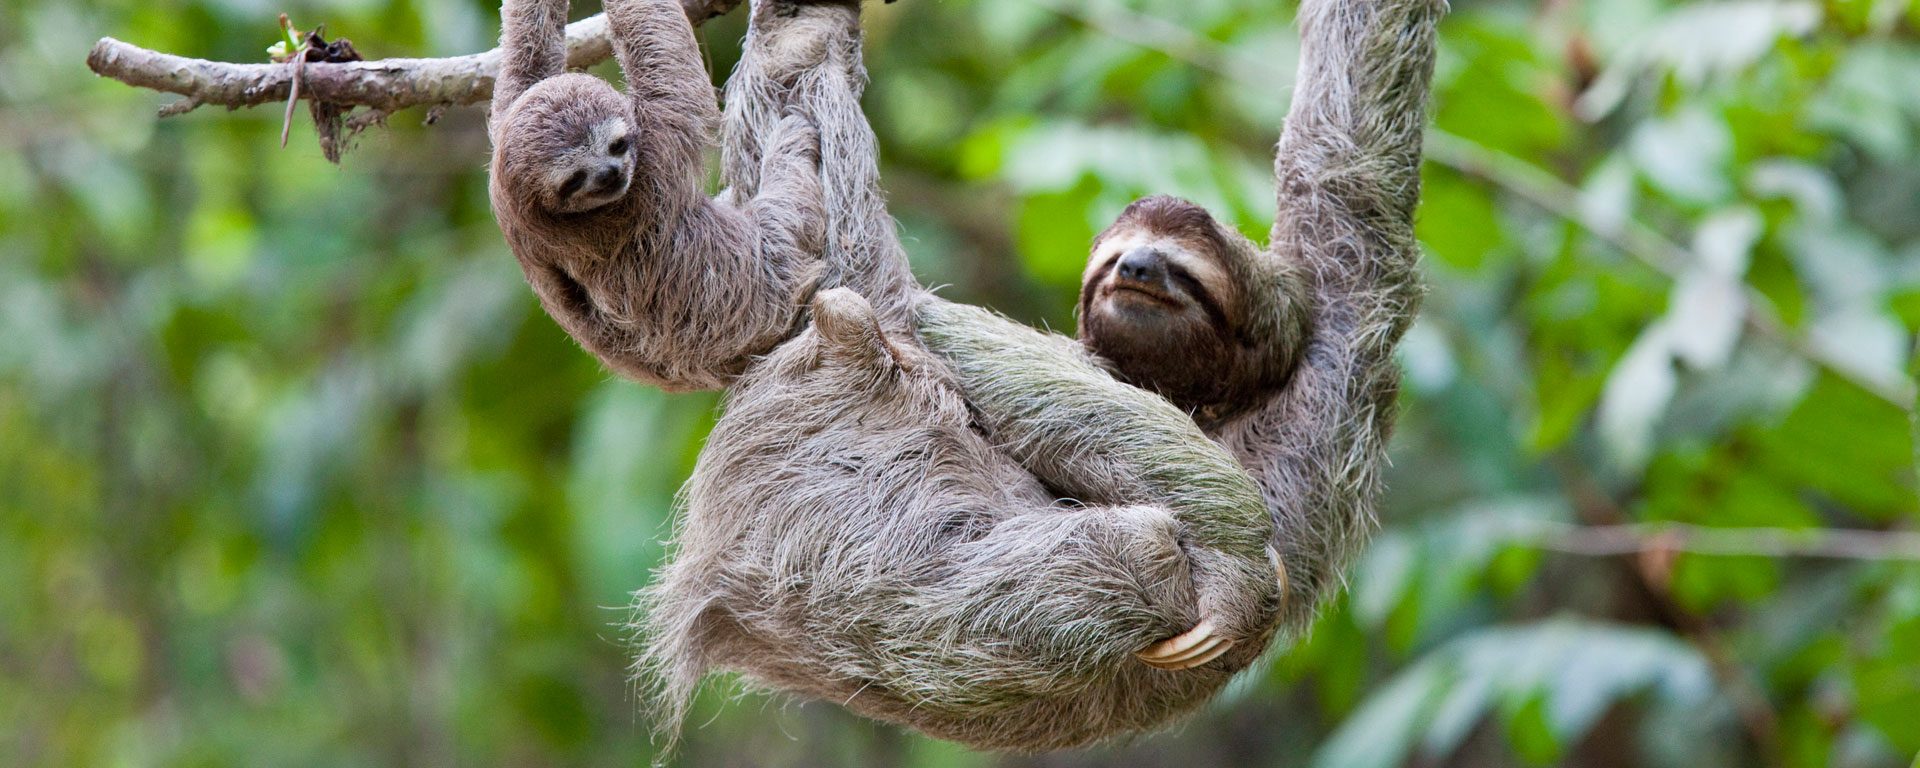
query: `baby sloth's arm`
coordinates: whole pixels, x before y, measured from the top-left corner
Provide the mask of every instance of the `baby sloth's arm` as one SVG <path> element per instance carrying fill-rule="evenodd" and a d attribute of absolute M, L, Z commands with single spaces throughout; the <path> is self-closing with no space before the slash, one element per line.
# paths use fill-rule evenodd
<path fill-rule="evenodd" d="M 817 274 L 825 224 L 818 170 L 818 133 L 802 119 L 778 122 L 765 140 L 774 149 L 763 158 L 760 172 L 768 179 L 761 193 L 736 205 L 707 198 L 704 151 L 713 146 L 720 113 L 689 22 L 677 0 L 610 0 L 605 6 L 639 131 L 636 194 L 640 199 L 637 264 L 598 271 L 617 289 L 603 306 L 620 308 L 610 319 L 663 326 L 645 346 L 609 345 L 611 363 L 625 350 L 645 350 L 639 363 L 668 375 L 654 381 L 670 388 L 723 386 L 752 359 L 791 335 Z M 620 322 L 603 326 L 618 332 Z"/>
<path fill-rule="evenodd" d="M 502 7 L 502 64 L 497 75 L 490 107 L 490 133 L 506 118 L 509 108 L 534 84 L 564 72 L 566 63 L 565 30 L 568 7 L 567 0 L 508 0 Z"/>

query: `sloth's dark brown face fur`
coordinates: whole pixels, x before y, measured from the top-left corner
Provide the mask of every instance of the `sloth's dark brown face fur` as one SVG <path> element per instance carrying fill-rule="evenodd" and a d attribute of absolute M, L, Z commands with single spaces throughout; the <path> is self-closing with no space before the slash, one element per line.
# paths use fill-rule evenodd
<path fill-rule="evenodd" d="M 504 155 L 503 171 L 507 185 L 528 193 L 546 213 L 573 214 L 601 208 L 624 198 L 635 174 L 637 133 L 630 101 L 599 79 L 585 74 L 568 74 L 542 81 L 529 89 L 515 104 L 504 135 L 499 139 Z"/>
<path fill-rule="evenodd" d="M 1095 241 L 1083 279 L 1079 308 L 1080 338 L 1090 349 L 1111 363 L 1115 373 L 1134 384 L 1154 390 L 1187 409 L 1205 408 L 1237 399 L 1276 383 L 1290 364 L 1296 338 L 1274 338 L 1268 329 L 1272 268 L 1246 238 L 1225 227 L 1198 205 L 1168 196 L 1152 196 L 1133 203 Z M 1294 324 L 1279 324 L 1289 332 Z"/>

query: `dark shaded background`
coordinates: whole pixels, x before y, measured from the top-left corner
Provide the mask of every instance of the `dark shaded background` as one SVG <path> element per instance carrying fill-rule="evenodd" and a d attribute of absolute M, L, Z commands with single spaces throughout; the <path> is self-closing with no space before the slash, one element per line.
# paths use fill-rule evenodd
<path fill-rule="evenodd" d="M 1911 428 L 1913 337 L 1920 309 L 1920 3 L 1879 1 L 1672 3 L 1655 0 L 1458 0 L 1444 31 L 1421 232 L 1433 294 L 1403 350 L 1407 386 L 1383 533 L 1312 636 L 1176 732 L 1101 751 L 1022 760 L 981 756 L 853 719 L 833 707 L 712 695 L 699 706 L 683 764 L 740 766 L 1251 765 L 1909 766 L 1920 747 L 1920 573 Z M 9 0 L 0 6 L 0 765 L 644 765 L 651 753 L 626 674 L 621 625 L 628 592 L 644 583 L 716 402 L 613 381 L 538 311 L 486 210 L 482 114 L 462 108 L 431 129 L 404 113 L 333 169 L 302 122 L 280 151 L 278 108 L 154 119 L 161 97 L 90 76 L 84 51 L 101 34 L 209 59 L 263 61 L 280 11 L 352 38 L 368 56 L 459 54 L 491 46 L 498 8 L 476 0 L 345 0 L 327 3 Z M 922 278 L 958 297 L 1065 330 L 1088 238 L 1136 194 L 1178 192 L 1263 235 L 1269 219 L 1268 151 L 1287 103 L 1296 49 L 1291 7 L 1240 0 L 906 0 L 870 9 L 870 112 L 883 142 L 888 186 Z M 703 31 L 717 82 L 738 55 L 738 17 Z M 1666 521 L 1714 527 L 1710 535 L 1661 534 Z M 1807 557 L 1830 544 L 1862 558 Z"/>

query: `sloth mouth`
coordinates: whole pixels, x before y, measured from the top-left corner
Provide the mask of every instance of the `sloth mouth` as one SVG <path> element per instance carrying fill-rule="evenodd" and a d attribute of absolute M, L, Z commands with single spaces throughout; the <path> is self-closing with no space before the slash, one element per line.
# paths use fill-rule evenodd
<path fill-rule="evenodd" d="M 1108 283 L 1104 296 L 1111 301 L 1124 301 L 1130 303 L 1144 303 L 1178 310 L 1182 305 L 1178 299 L 1158 287 L 1129 281 L 1113 280 Z"/>
<path fill-rule="evenodd" d="M 615 181 L 607 184 L 597 184 L 578 193 L 572 201 L 572 210 L 579 211 L 588 211 L 595 210 L 619 200 L 625 193 L 627 185 Z"/>

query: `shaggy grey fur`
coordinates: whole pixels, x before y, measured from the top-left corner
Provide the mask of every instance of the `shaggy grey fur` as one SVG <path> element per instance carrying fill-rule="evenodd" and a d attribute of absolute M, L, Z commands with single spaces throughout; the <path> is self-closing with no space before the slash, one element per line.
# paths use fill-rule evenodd
<path fill-rule="evenodd" d="M 850 288 L 872 302 L 888 333 L 907 332 L 911 306 L 926 296 L 912 274 L 878 182 L 879 147 L 859 102 L 868 80 L 862 61 L 858 0 L 771 0 L 750 3 L 751 20 L 742 59 L 726 82 L 722 174 L 737 195 L 752 195 L 762 184 L 770 137 L 784 114 L 804 116 L 819 132 L 827 239 L 821 286 Z"/>
<path fill-rule="evenodd" d="M 1414 318 L 1423 295 L 1413 223 L 1420 187 L 1420 156 L 1437 23 L 1447 10 L 1446 0 L 1305 0 L 1301 10 L 1303 49 L 1293 104 L 1276 153 L 1277 213 L 1268 248 L 1305 269 L 1312 326 L 1289 383 L 1254 409 L 1209 427 L 1207 432 L 1251 470 L 1275 519 L 1274 544 L 1288 568 L 1290 591 L 1285 626 L 1303 628 L 1372 532 L 1399 382 L 1393 351 Z"/>
<path fill-rule="evenodd" d="M 675 555 L 646 593 L 644 659 L 665 689 L 664 733 L 675 732 L 687 698 L 713 667 L 745 673 L 752 681 L 981 748 L 1029 751 L 1066 747 L 1159 726 L 1202 702 L 1256 656 L 1279 608 L 1280 589 L 1265 551 L 1268 524 L 1257 490 L 1243 472 L 1166 401 L 1074 361 L 1071 343 L 967 307 L 932 304 L 933 325 L 959 330 L 943 346 L 989 346 L 993 354 L 962 353 L 984 364 L 969 375 L 1053 393 L 1023 418 L 1038 433 L 1083 434 L 1085 418 L 1126 420 L 1124 435 L 1083 440 L 1092 455 L 1068 456 L 1150 505 L 1067 508 L 975 429 L 967 405 L 938 361 L 916 345 L 884 335 L 867 303 L 849 290 L 833 289 L 816 298 L 813 326 L 738 380 L 690 483 Z M 1191 626 L 1211 614 L 1231 636 L 1247 639 L 1223 660 L 1185 671 L 1156 671 L 1133 658 L 1139 649 Z"/>

